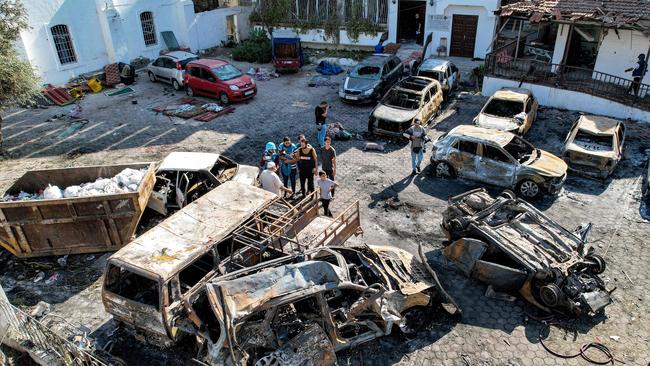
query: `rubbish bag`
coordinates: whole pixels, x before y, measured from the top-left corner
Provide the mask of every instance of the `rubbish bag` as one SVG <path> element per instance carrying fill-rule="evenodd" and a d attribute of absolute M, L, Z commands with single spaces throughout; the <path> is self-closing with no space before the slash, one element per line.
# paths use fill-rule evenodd
<path fill-rule="evenodd" d="M 44 191 L 44 198 L 47 199 L 59 199 L 63 197 L 63 193 L 61 189 L 57 186 L 56 185 L 52 186 L 53 185 L 48 184 L 48 186 Z"/>
<path fill-rule="evenodd" d="M 335 75 L 340 73 L 344 71 L 343 70 L 339 65 L 325 61 L 321 61 L 318 66 L 317 65 L 316 71 L 324 75 Z"/>

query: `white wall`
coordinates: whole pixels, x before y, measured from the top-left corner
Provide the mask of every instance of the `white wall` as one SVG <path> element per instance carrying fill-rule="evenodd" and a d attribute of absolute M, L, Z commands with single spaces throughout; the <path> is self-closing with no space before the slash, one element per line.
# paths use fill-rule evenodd
<path fill-rule="evenodd" d="M 474 50 L 474 57 L 484 58 L 487 53 L 491 50 L 491 44 L 494 36 L 495 26 L 497 18 L 494 14 L 500 3 L 498 0 L 457 0 L 455 1 L 435 1 L 432 7 L 427 1 L 427 11 L 425 21 L 425 36 L 433 32 L 432 42 L 427 51 L 427 56 L 431 54 L 437 54 L 436 50 L 440 44 L 440 38 L 444 37 L 447 38 L 447 55 L 451 46 L 451 35 L 453 15 L 475 15 L 479 17 L 477 27 L 476 40 Z M 432 17 L 435 15 L 444 15 L 448 23 L 448 30 L 434 30 Z"/>
<path fill-rule="evenodd" d="M 623 78 L 632 80 L 631 72 L 625 73 L 625 69 L 633 67 L 636 63 L 639 54 L 646 54 L 650 46 L 650 38 L 642 33 L 637 31 L 625 30 L 619 30 L 617 35 L 613 29 L 609 29 L 607 34 L 603 39 L 596 58 L 595 71 L 611 74 Z M 650 75 L 647 73 L 643 80 L 644 83 L 650 83 Z"/>
<path fill-rule="evenodd" d="M 559 24 L 558 27 L 556 39 L 553 54 L 552 63 L 557 64 L 561 63 L 564 55 L 571 27 L 567 24 Z"/>
<path fill-rule="evenodd" d="M 522 87 L 531 90 L 541 105 L 549 107 L 579 111 L 594 114 L 607 116 L 619 119 L 630 119 L 645 122 L 650 122 L 650 112 L 645 111 L 616 102 L 583 93 L 527 83 L 523 83 Z M 488 96 L 492 95 L 495 91 L 503 87 L 518 87 L 519 83 L 518 81 L 509 80 L 491 77 L 485 77 L 483 81 L 483 87 L 482 91 L 483 95 Z"/>
<path fill-rule="evenodd" d="M 298 33 L 292 28 L 275 28 L 273 34 L 276 37 L 299 37 L 302 42 L 313 43 L 333 43 L 334 40 L 325 36 L 324 30 L 320 29 L 315 29 L 309 30 L 304 33 Z M 340 45 L 372 46 L 375 46 L 378 42 L 383 32 L 371 35 L 367 34 L 360 34 L 358 40 L 354 40 L 349 38 L 346 31 L 343 28 L 339 33 Z"/>

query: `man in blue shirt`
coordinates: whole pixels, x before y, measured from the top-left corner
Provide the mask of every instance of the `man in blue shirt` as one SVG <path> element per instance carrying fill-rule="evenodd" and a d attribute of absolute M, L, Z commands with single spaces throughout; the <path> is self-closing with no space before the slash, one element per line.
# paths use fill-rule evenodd
<path fill-rule="evenodd" d="M 384 51 L 383 40 L 382 42 L 381 38 L 375 47 L 375 51 L 373 51 L 377 54 L 382 54 Z"/>
<path fill-rule="evenodd" d="M 624 71 L 627 72 L 632 71 L 633 80 L 630 86 L 627 91 L 628 94 L 630 91 L 634 90 L 634 95 L 638 97 L 638 93 L 640 86 L 641 81 L 645 73 L 647 67 L 644 54 L 638 54 L 638 60 L 634 68 L 629 68 Z"/>
<path fill-rule="evenodd" d="M 280 166 L 280 171 L 283 183 L 286 188 L 289 188 L 288 184 L 291 183 L 291 188 L 292 192 L 291 197 L 293 197 L 293 192 L 295 192 L 296 185 L 297 169 L 298 169 L 296 161 L 294 158 L 294 151 L 298 148 L 296 144 L 292 143 L 290 138 L 287 136 L 283 138 L 283 143 L 278 144 L 279 148 L 278 147 Z"/>

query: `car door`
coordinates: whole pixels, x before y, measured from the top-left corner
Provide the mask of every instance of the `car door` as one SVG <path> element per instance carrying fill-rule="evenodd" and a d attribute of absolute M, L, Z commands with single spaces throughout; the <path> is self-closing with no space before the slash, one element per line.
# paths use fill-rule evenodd
<path fill-rule="evenodd" d="M 619 160 L 623 158 L 624 149 L 625 137 L 625 124 L 621 123 L 620 122 L 618 127 L 619 127 L 616 132 L 616 136 L 617 148 L 619 154 L 618 159 Z"/>
<path fill-rule="evenodd" d="M 517 164 L 505 153 L 498 147 L 488 144 L 480 144 L 480 150 L 481 154 L 478 166 L 478 180 L 482 181 L 486 183 L 502 187 L 512 187 L 516 176 Z"/>
<path fill-rule="evenodd" d="M 212 95 L 219 95 L 219 87 L 217 79 L 212 72 L 206 68 L 201 68 L 201 73 L 202 87 L 205 94 Z"/>
<path fill-rule="evenodd" d="M 471 179 L 476 179 L 478 172 L 479 155 L 478 154 L 478 143 L 460 138 L 452 145 L 449 154 L 449 162 L 454 168 L 458 176 Z"/>
<path fill-rule="evenodd" d="M 396 57 L 392 57 L 389 61 L 389 65 L 391 69 L 391 84 L 393 84 L 397 82 L 402 74 L 402 69 L 403 67 L 399 61 Z"/>
<path fill-rule="evenodd" d="M 428 89 L 424 94 L 422 98 L 421 107 L 421 120 L 424 125 L 428 124 L 432 116 L 433 110 L 433 105 L 431 102 L 431 89 Z"/>
<path fill-rule="evenodd" d="M 448 68 L 450 75 L 448 81 L 449 79 L 449 89 L 450 91 L 455 88 L 458 81 L 458 70 L 456 66 L 452 63 L 450 63 Z"/>
<path fill-rule="evenodd" d="M 161 71 L 162 75 L 162 76 L 166 82 L 171 82 L 172 78 L 173 77 L 176 70 L 176 63 L 173 59 L 166 57 L 163 58 L 164 64 L 164 66 Z"/>
<path fill-rule="evenodd" d="M 524 133 L 528 131 L 532 126 L 534 119 L 535 121 L 537 106 L 536 108 L 537 101 L 532 97 L 531 97 L 526 101 L 525 110 L 526 116 L 524 122 L 524 126 L 523 131 Z"/>
<path fill-rule="evenodd" d="M 434 114 L 440 110 L 443 100 L 443 93 L 439 85 L 434 83 L 430 90 L 431 94 L 431 98 L 432 112 Z"/>
<path fill-rule="evenodd" d="M 164 57 L 160 57 L 154 61 L 151 66 L 151 72 L 158 78 L 162 78 L 162 71 L 164 68 Z"/>

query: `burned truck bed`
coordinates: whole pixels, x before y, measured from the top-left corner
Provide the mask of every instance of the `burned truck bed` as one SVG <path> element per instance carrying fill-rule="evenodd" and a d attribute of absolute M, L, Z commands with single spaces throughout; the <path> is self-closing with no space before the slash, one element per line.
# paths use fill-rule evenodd
<path fill-rule="evenodd" d="M 518 291 L 525 299 L 541 309 L 579 315 L 593 315 L 602 311 L 611 301 L 611 297 L 599 275 L 605 270 L 605 262 L 585 240 L 592 226 L 584 224 L 571 233 L 526 202 L 516 198 L 512 192 L 506 191 L 496 198 L 492 198 L 484 189 L 476 189 L 451 198 L 449 206 L 443 214 L 442 229 L 451 241 L 442 253 L 457 265 L 464 274 L 490 284 L 501 291 Z"/>

